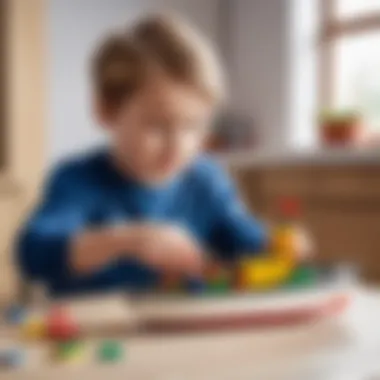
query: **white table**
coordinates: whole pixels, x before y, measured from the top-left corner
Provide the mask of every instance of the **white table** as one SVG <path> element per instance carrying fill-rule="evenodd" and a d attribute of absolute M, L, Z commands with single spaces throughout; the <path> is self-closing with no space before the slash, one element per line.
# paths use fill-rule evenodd
<path fill-rule="evenodd" d="M 113 365 L 102 365 L 91 359 L 76 366 L 57 365 L 46 360 L 47 346 L 33 344 L 29 351 L 31 366 L 16 371 L 0 372 L 0 380 L 7 379 L 11 380 L 78 379 L 117 379 L 192 380 L 237 380 L 254 379 L 273 380 L 277 379 L 306 380 L 370 380 L 380 367 L 380 292 L 366 289 L 357 289 L 352 305 L 346 314 L 338 319 L 322 321 L 312 325 L 272 330 L 246 331 L 188 335 L 152 336 L 135 336 L 125 339 L 127 361 Z M 92 340 L 89 344 L 89 353 L 95 348 L 96 342 Z"/>

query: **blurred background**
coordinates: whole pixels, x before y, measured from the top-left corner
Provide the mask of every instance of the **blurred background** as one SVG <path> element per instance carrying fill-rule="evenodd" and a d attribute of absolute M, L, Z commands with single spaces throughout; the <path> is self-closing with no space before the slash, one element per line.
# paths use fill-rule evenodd
<path fill-rule="evenodd" d="M 229 80 L 230 94 L 229 102 L 216 123 L 209 148 L 231 172 L 250 208 L 263 217 L 270 218 L 277 198 L 287 196 L 298 198 L 302 205 L 302 220 L 314 237 L 317 250 L 316 260 L 323 262 L 353 262 L 359 266 L 364 280 L 380 282 L 380 150 L 380 4 L 379 0 L 74 0 L 0 0 L 0 84 L 0 249 L 2 292 L 12 292 L 14 275 L 11 262 L 11 238 L 20 221 L 39 195 L 40 185 L 46 171 L 64 156 L 99 143 L 104 137 L 91 118 L 91 103 L 88 76 L 88 59 L 99 37 L 111 28 L 122 25 L 149 10 L 173 9 L 195 24 L 214 44 L 223 60 Z"/>

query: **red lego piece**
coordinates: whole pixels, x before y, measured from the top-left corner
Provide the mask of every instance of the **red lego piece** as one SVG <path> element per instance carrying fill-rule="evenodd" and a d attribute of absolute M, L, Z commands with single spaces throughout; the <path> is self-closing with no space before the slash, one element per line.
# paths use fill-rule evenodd
<path fill-rule="evenodd" d="M 301 213 L 301 207 L 300 203 L 297 199 L 293 198 L 284 198 L 280 200 L 278 209 L 281 216 L 287 218 L 291 219 L 295 219 L 299 217 Z"/>
<path fill-rule="evenodd" d="M 48 317 L 47 324 L 47 334 L 50 339 L 57 340 L 68 340 L 76 338 L 79 334 L 79 330 L 78 326 L 74 321 L 69 313 L 62 308 L 52 310 Z"/>

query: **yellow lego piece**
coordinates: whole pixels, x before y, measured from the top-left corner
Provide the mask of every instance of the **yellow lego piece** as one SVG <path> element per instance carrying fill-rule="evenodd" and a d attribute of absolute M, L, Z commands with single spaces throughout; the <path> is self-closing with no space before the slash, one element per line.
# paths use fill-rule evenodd
<path fill-rule="evenodd" d="M 22 333 L 24 338 L 28 340 L 36 340 L 43 339 L 46 335 L 46 325 L 44 320 L 40 318 L 31 318 L 26 321 L 22 327 Z"/>
<path fill-rule="evenodd" d="M 273 287 L 281 284 L 288 278 L 293 267 L 291 263 L 287 260 L 268 257 L 258 258 L 246 259 L 241 262 L 239 283 L 241 288 L 246 289 L 264 288 Z"/>
<path fill-rule="evenodd" d="M 66 342 L 61 342 L 57 343 L 52 346 L 52 359 L 58 362 L 70 365 L 74 365 L 82 363 L 88 359 L 88 351 L 83 342 L 79 341 L 68 341 Z"/>
<path fill-rule="evenodd" d="M 276 257 L 291 261 L 296 261 L 296 243 L 295 241 L 296 235 L 293 225 L 288 227 L 278 227 L 274 232 L 272 239 L 271 250 L 272 248 L 273 253 Z"/>

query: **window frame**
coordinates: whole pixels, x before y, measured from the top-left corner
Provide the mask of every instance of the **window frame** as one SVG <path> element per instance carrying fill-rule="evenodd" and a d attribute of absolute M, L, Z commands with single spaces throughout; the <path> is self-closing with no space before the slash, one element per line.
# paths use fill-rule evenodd
<path fill-rule="evenodd" d="M 335 41 L 343 36 L 354 35 L 369 32 L 376 30 L 380 30 L 380 11 L 373 12 L 345 18 L 339 18 L 337 12 L 337 0 L 320 0 L 319 7 L 320 5 L 320 31 L 319 35 L 320 47 L 319 74 L 320 78 L 319 101 L 321 108 L 329 107 L 333 105 L 334 81 L 333 82 L 334 72 L 334 45 Z"/>

